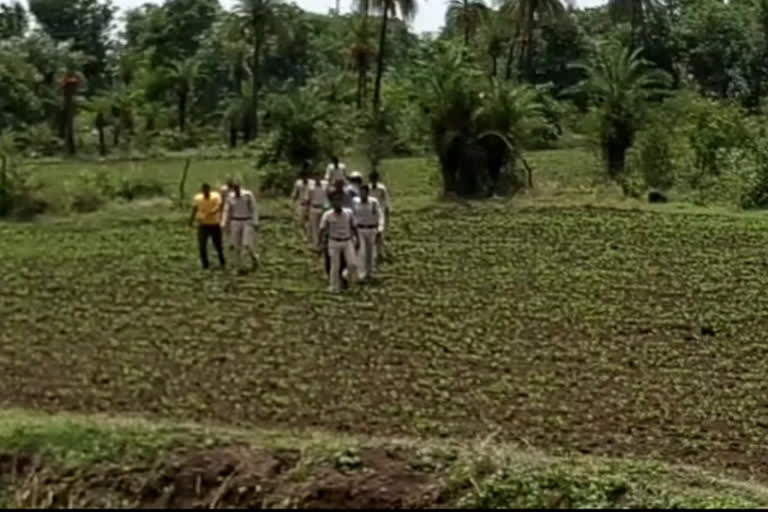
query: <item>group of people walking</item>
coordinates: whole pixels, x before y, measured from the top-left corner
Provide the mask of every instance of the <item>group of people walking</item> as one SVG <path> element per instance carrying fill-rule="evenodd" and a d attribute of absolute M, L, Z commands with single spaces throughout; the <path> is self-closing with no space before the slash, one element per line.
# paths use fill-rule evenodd
<path fill-rule="evenodd" d="M 212 190 L 210 184 L 204 183 L 201 188 L 201 192 L 195 196 L 190 223 L 197 226 L 199 254 L 202 266 L 205 270 L 210 267 L 207 250 L 208 240 L 212 240 L 221 267 L 226 267 L 226 258 L 224 252 L 225 241 L 233 254 L 239 271 L 243 273 L 247 272 L 246 260 L 250 260 L 250 267 L 258 265 L 259 261 L 253 247 L 255 231 L 258 225 L 258 212 L 255 198 L 251 191 L 244 189 L 238 181 L 229 179 L 219 192 Z"/>
<path fill-rule="evenodd" d="M 390 201 L 388 189 L 380 182 L 378 172 L 371 172 L 368 184 L 358 172 L 347 173 L 346 166 L 334 157 L 323 174 L 313 175 L 310 162 L 306 162 L 294 187 L 292 197 L 295 205 L 296 219 L 307 242 L 316 253 L 323 255 L 331 292 L 338 292 L 349 286 L 350 281 L 366 281 L 374 278 L 379 257 L 384 253 L 385 235 L 389 226 L 390 212 Z M 195 198 L 190 222 L 197 225 L 199 254 L 202 268 L 210 268 L 207 249 L 209 238 L 213 244 L 221 266 L 226 267 L 225 245 L 233 251 L 239 272 L 244 273 L 248 271 L 246 260 L 250 260 L 250 268 L 257 266 L 259 261 L 253 248 L 254 233 L 258 226 L 258 212 L 256 202 L 251 191 L 244 189 L 238 181 L 230 180 L 220 191 L 213 190 L 209 184 L 204 184 Z"/>
<path fill-rule="evenodd" d="M 318 175 L 312 176 L 309 163 L 305 163 L 300 178 L 296 181 L 292 196 L 296 209 L 297 220 L 308 242 L 315 251 L 324 255 L 326 272 L 329 278 L 331 292 L 338 292 L 349 286 L 350 281 L 366 281 L 374 278 L 379 257 L 383 255 L 385 235 L 389 224 L 390 212 L 389 190 L 380 182 L 378 172 L 372 172 L 366 184 L 358 171 L 347 174 L 346 166 L 335 157 L 326 169 L 324 176 Z"/>

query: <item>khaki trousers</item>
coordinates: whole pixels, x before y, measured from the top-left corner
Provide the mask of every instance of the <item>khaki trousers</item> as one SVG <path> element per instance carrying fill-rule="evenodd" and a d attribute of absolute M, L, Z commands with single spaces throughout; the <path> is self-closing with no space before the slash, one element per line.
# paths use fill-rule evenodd
<path fill-rule="evenodd" d="M 360 238 L 360 243 L 358 252 L 359 272 L 359 276 L 361 280 L 375 275 L 377 252 L 376 236 L 378 231 L 376 228 L 360 228 L 358 231 Z"/>
<path fill-rule="evenodd" d="M 330 288 L 332 292 L 341 292 L 342 285 L 340 272 L 342 253 L 346 261 L 348 272 L 348 279 L 353 282 L 357 268 L 354 245 L 352 240 L 340 241 L 332 239 L 328 241 L 328 247 L 330 259 Z"/>
<path fill-rule="evenodd" d="M 308 216 L 310 240 L 312 246 L 316 249 L 320 250 L 320 222 L 324 211 L 322 208 L 314 207 L 310 207 Z"/>
<path fill-rule="evenodd" d="M 234 250 L 235 256 L 235 261 L 237 266 L 242 266 L 245 258 L 252 258 L 253 254 L 254 232 L 253 224 L 251 220 L 233 220 L 230 222 L 229 237 L 229 241 Z"/>

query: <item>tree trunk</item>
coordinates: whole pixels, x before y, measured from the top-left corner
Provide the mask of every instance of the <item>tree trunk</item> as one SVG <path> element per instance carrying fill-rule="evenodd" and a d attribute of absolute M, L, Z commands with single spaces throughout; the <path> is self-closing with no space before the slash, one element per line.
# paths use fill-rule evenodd
<path fill-rule="evenodd" d="M 533 37 L 534 33 L 534 10 L 530 8 L 527 14 L 526 37 L 525 53 L 526 57 L 525 64 L 525 69 L 526 77 L 529 83 L 533 83 L 534 79 L 533 59 L 534 43 Z"/>
<path fill-rule="evenodd" d="M 491 76 L 494 78 L 497 76 L 498 56 L 494 55 L 491 56 L 492 62 Z"/>
<path fill-rule="evenodd" d="M 235 122 L 231 122 L 230 124 L 229 133 L 229 144 L 231 148 L 236 148 L 237 146 L 238 131 Z"/>
<path fill-rule="evenodd" d="M 379 49 L 375 82 L 374 87 L 373 106 L 374 112 L 378 112 L 380 105 L 381 83 L 384 69 L 384 56 L 386 47 L 387 31 L 389 8 L 390 7 L 389 0 L 387 0 L 386 5 L 383 11 L 379 41 Z"/>
<path fill-rule="evenodd" d="M 10 207 L 8 196 L 7 169 L 7 158 L 5 154 L 0 154 L 0 216 L 4 216 L 9 213 Z"/>
<path fill-rule="evenodd" d="M 113 128 L 113 146 L 116 147 L 120 145 L 121 125 L 119 119 L 115 119 L 114 121 Z"/>
<path fill-rule="evenodd" d="M 259 95 L 261 83 L 260 78 L 260 59 L 263 41 L 263 31 L 259 29 L 255 38 L 254 44 L 253 63 L 253 67 L 252 71 L 253 75 L 252 90 L 252 114 L 253 118 L 251 127 L 252 131 L 248 132 L 254 137 L 258 137 L 259 129 Z"/>
<path fill-rule="evenodd" d="M 187 96 L 187 92 L 178 92 L 178 114 L 179 130 L 181 133 L 185 132 L 186 126 L 186 116 Z"/>
<path fill-rule="evenodd" d="M 106 141 L 103 122 L 99 122 L 98 126 L 97 126 L 99 142 L 99 152 L 102 157 L 107 155 L 107 150 Z"/>
<path fill-rule="evenodd" d="M 363 106 L 363 92 L 364 84 L 363 86 L 364 76 L 364 71 L 362 65 L 358 64 L 357 90 L 356 99 L 356 105 L 359 111 Z"/>
<path fill-rule="evenodd" d="M 74 122 L 74 91 L 71 85 L 66 85 L 64 93 L 64 136 L 67 152 L 70 155 L 76 155 L 76 150 Z"/>
<path fill-rule="evenodd" d="M 516 30 L 514 34 L 510 43 L 506 61 L 505 78 L 507 80 L 511 80 L 514 60 L 515 48 L 515 41 L 520 33 Z"/>
<path fill-rule="evenodd" d="M 468 47 L 470 43 L 470 24 L 469 15 L 470 17 L 469 9 L 468 0 L 464 0 L 463 5 L 464 13 L 463 11 L 464 27 L 464 44 Z"/>

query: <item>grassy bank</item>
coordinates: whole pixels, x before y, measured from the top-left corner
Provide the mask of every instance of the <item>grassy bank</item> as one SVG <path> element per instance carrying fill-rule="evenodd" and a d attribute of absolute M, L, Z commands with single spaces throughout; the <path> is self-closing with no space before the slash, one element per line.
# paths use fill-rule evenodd
<path fill-rule="evenodd" d="M 707 508 L 768 506 L 768 490 L 755 484 L 731 481 L 691 468 L 673 467 L 651 462 L 632 462 L 586 457 L 550 458 L 487 439 L 476 442 L 456 443 L 441 441 L 347 437 L 318 432 L 250 431 L 208 427 L 192 424 L 155 423 L 136 418 L 41 414 L 7 409 L 0 417 L 0 481 L 3 485 L 3 505 L 11 507 L 138 507 L 142 506 L 271 507 L 397 507 L 401 506 L 530 507 L 666 507 Z"/>

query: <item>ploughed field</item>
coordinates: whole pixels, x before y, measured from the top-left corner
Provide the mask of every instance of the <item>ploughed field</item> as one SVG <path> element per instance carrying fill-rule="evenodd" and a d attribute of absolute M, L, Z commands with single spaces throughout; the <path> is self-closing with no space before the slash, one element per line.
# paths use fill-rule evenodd
<path fill-rule="evenodd" d="M 99 214 L 54 222 L 0 224 L 0 405 L 84 412 L 127 412 L 244 426 L 307 427 L 375 435 L 482 437 L 489 435 L 546 450 L 641 457 L 768 472 L 768 315 L 768 223 L 758 217 L 628 211 L 592 208 L 515 208 L 504 202 L 458 205 L 413 197 L 393 183 L 396 211 L 390 240 L 394 259 L 381 267 L 380 283 L 340 296 L 328 295 L 320 260 L 314 259 L 300 240 L 285 204 L 270 204 L 259 233 L 262 268 L 248 277 L 198 269 L 194 233 L 182 222 L 186 215 L 143 210 L 115 215 Z"/>

